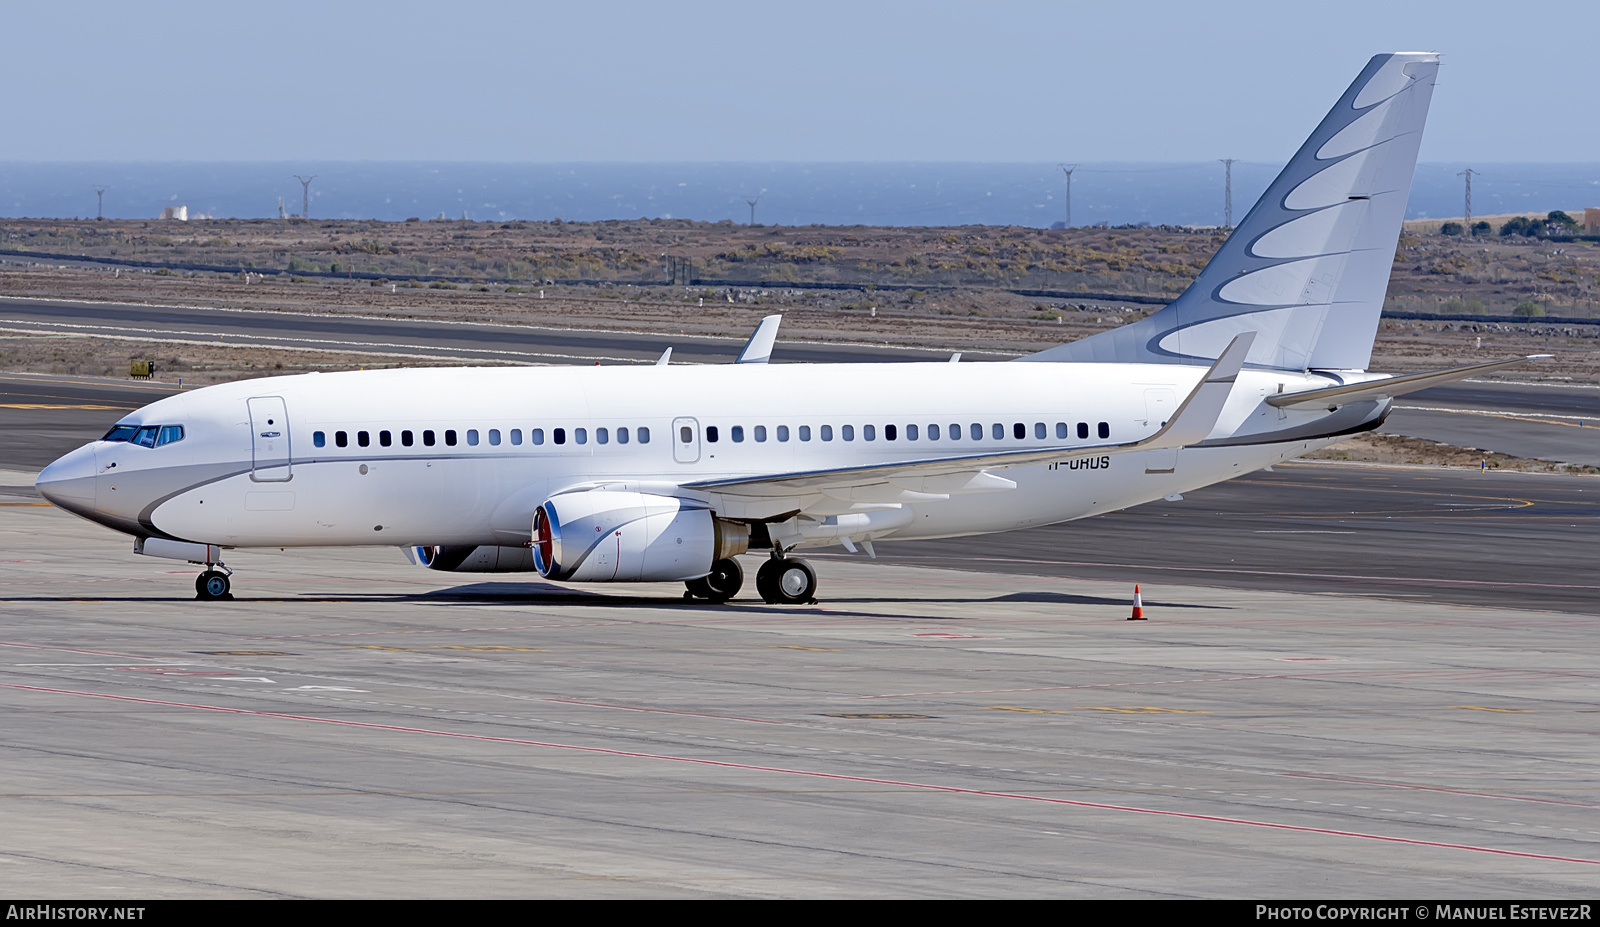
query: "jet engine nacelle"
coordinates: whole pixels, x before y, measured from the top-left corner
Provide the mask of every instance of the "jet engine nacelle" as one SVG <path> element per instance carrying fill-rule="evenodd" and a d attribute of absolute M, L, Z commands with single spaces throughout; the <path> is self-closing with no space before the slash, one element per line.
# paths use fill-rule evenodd
<path fill-rule="evenodd" d="M 536 569 L 531 551 L 527 547 L 481 546 L 432 546 L 416 547 L 413 552 L 418 562 L 430 569 L 443 571 L 492 573 L 501 572 L 530 572 Z"/>
<path fill-rule="evenodd" d="M 703 503 L 661 495 L 626 491 L 592 490 L 557 494 L 536 509 L 533 524 L 533 558 L 538 571 L 549 579 L 581 582 L 640 581 L 682 581 L 707 575 L 715 561 L 742 553 L 749 545 L 749 525 L 717 518 Z"/>

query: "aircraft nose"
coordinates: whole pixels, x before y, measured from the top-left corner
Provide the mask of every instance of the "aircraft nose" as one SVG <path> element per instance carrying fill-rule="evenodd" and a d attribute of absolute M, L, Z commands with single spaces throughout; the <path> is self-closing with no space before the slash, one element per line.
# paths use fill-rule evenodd
<path fill-rule="evenodd" d="M 73 511 L 92 510 L 96 502 L 97 463 L 94 449 L 88 445 L 68 453 L 46 467 L 36 479 L 35 486 L 42 496 L 57 506 Z"/>

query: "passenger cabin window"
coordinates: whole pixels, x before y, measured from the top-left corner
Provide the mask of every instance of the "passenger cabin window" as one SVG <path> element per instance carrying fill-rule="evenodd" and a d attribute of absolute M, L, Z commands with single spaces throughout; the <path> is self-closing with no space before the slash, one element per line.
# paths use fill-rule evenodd
<path fill-rule="evenodd" d="M 508 434 L 510 442 L 513 446 L 520 446 L 523 442 L 523 432 L 519 429 L 511 429 Z"/>
<path fill-rule="evenodd" d="M 501 432 L 497 429 L 490 429 L 488 432 L 488 441 L 491 446 L 497 446 L 501 444 Z"/>
<path fill-rule="evenodd" d="M 745 435 L 743 426 L 737 425 L 730 428 L 730 436 L 732 441 L 736 443 L 743 443 Z"/>
<path fill-rule="evenodd" d="M 811 427 L 808 425 L 801 425 L 798 429 L 799 440 L 803 442 L 809 442 L 812 437 Z"/>
<path fill-rule="evenodd" d="M 705 430 L 706 440 L 711 443 L 717 443 L 719 435 L 719 430 L 717 426 L 707 426 Z"/>
<path fill-rule="evenodd" d="M 1004 436 L 1004 428 L 1002 424 L 998 423 L 993 423 L 991 426 L 991 432 L 993 440 L 1003 440 Z"/>
<path fill-rule="evenodd" d="M 650 432 L 648 427 L 641 426 L 637 428 L 637 435 L 638 443 L 643 444 L 649 443 L 650 439 Z"/>
<path fill-rule="evenodd" d="M 755 441 L 759 443 L 767 442 L 768 437 L 767 426 L 761 425 L 754 426 L 753 433 Z"/>
<path fill-rule="evenodd" d="M 414 439 L 413 432 L 409 430 L 403 430 L 401 433 L 401 444 L 406 447 L 411 447 L 414 443 Z"/>
<path fill-rule="evenodd" d="M 566 442 L 566 433 L 564 428 L 556 428 L 552 430 L 552 442 L 557 445 L 564 445 Z"/>
<path fill-rule="evenodd" d="M 446 430 L 444 433 L 444 441 L 447 446 L 456 446 L 458 441 L 456 430 Z"/>
<path fill-rule="evenodd" d="M 1089 425 L 1085 422 L 1077 423 L 1077 436 L 1080 440 L 1089 438 Z"/>
<path fill-rule="evenodd" d="M 1069 436 L 1069 432 L 1067 424 L 1063 422 L 1058 422 L 1055 426 L 1055 437 L 1058 439 L 1067 439 Z"/>
<path fill-rule="evenodd" d="M 423 439 L 423 444 L 430 447 L 434 446 L 436 442 L 435 432 L 431 430 L 424 430 L 422 435 Z"/>
<path fill-rule="evenodd" d="M 884 425 L 884 438 L 888 441 L 893 441 L 897 439 L 897 426 L 892 424 Z M 915 426 L 910 426 L 914 429 Z"/>
<path fill-rule="evenodd" d="M 876 431 L 875 426 L 869 424 L 863 426 L 863 439 L 867 441 L 874 441 L 876 438 Z"/>
<path fill-rule="evenodd" d="M 479 432 L 475 429 L 469 429 L 466 434 L 467 444 L 470 446 L 477 446 L 479 443 Z M 447 433 L 447 442 L 449 441 L 449 437 Z"/>
<path fill-rule="evenodd" d="M 379 433 L 379 444 L 384 447 L 388 447 L 392 445 L 392 435 L 390 431 L 386 430 L 381 430 Z"/>
<path fill-rule="evenodd" d="M 609 440 L 609 433 L 607 428 L 596 428 L 596 440 L 598 444 L 607 444 Z"/>
<path fill-rule="evenodd" d="M 1108 422 L 1100 422 L 1098 425 L 1098 436 L 1102 439 L 1107 439 L 1110 435 L 1110 430 Z"/>
<path fill-rule="evenodd" d="M 1025 424 L 1020 422 L 1018 422 L 1013 424 L 1013 437 L 1018 440 L 1022 440 L 1026 438 L 1027 430 Z"/>
<path fill-rule="evenodd" d="M 790 439 L 790 428 L 784 424 L 776 427 L 776 434 L 778 442 L 788 442 Z"/>
<path fill-rule="evenodd" d="M 326 434 L 322 431 L 315 431 L 313 434 L 313 445 L 318 448 L 326 447 Z"/>
<path fill-rule="evenodd" d="M 855 437 L 854 426 L 846 424 L 846 425 L 841 426 L 841 436 L 844 441 L 853 441 Z"/>
<path fill-rule="evenodd" d="M 833 430 L 831 425 L 822 425 L 819 430 L 820 434 L 820 439 L 825 442 L 829 442 L 833 440 Z"/>
<path fill-rule="evenodd" d="M 1047 437 L 1047 432 L 1046 425 L 1042 422 L 1037 422 L 1034 427 L 1034 437 L 1037 439 L 1042 440 Z"/>
<path fill-rule="evenodd" d="M 576 444 L 583 445 L 588 443 L 588 432 L 586 428 L 581 427 L 574 429 L 574 439 Z"/>
<path fill-rule="evenodd" d="M 357 433 L 357 442 L 360 447 L 368 447 L 371 442 L 370 433 L 364 430 Z"/>
<path fill-rule="evenodd" d="M 970 438 L 975 441 L 981 441 L 983 437 L 983 430 L 981 424 L 977 423 L 971 423 L 969 431 Z"/>
<path fill-rule="evenodd" d="M 917 424 L 906 425 L 906 439 L 910 441 L 914 441 L 918 440 L 919 431 Z"/>
<path fill-rule="evenodd" d="M 619 444 L 625 444 L 629 443 L 629 429 L 626 427 L 619 427 L 616 432 L 617 442 Z"/>
<path fill-rule="evenodd" d="M 535 428 L 530 431 L 530 440 L 533 445 L 543 445 L 545 440 L 545 434 L 542 428 Z"/>
<path fill-rule="evenodd" d="M 337 431 L 335 434 L 335 442 L 336 446 L 342 448 L 347 447 L 349 443 L 348 434 L 344 431 Z"/>
<path fill-rule="evenodd" d="M 937 424 L 929 424 L 927 427 L 928 440 L 932 441 L 936 441 L 940 439 L 940 426 Z"/>

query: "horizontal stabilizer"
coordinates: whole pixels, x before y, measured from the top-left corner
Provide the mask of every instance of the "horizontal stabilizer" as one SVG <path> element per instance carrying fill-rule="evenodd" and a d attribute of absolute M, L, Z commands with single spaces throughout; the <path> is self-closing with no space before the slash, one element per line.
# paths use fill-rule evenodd
<path fill-rule="evenodd" d="M 1533 355 L 1410 375 L 1382 378 L 1349 385 L 1268 396 L 1266 402 L 1274 407 L 1308 409 L 1312 408 L 1332 410 L 1349 403 L 1385 399 L 1468 378 L 1478 374 L 1520 365 L 1553 355 Z"/>

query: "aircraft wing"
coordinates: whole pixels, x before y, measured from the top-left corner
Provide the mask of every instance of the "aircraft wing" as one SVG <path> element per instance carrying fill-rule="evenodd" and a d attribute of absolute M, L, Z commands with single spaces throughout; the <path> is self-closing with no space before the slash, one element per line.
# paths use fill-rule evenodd
<path fill-rule="evenodd" d="M 1062 446 L 942 457 L 875 465 L 708 480 L 683 484 L 687 488 L 740 496 L 779 497 L 819 493 L 858 500 L 856 491 L 872 487 L 891 488 L 897 501 L 932 501 L 956 494 L 1012 489 L 1016 484 L 986 471 L 1149 450 L 1179 448 L 1203 441 L 1214 428 L 1256 334 L 1249 332 L 1236 336 L 1172 416 L 1157 432 L 1139 441 L 1090 445 Z"/>
<path fill-rule="evenodd" d="M 1389 377 L 1343 386 L 1279 394 L 1267 397 L 1266 403 L 1279 408 L 1324 408 L 1331 411 L 1347 403 L 1390 398 L 1467 378 L 1477 374 L 1523 364 L 1553 355 L 1531 355 L 1525 357 L 1511 358 L 1498 361 L 1403 376 Z"/>

